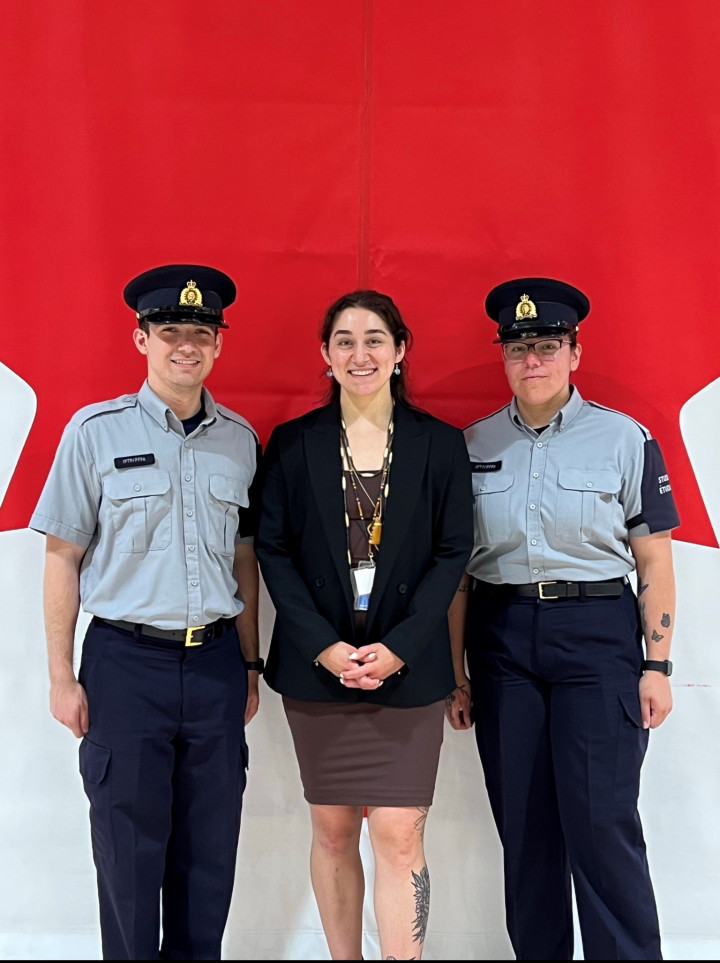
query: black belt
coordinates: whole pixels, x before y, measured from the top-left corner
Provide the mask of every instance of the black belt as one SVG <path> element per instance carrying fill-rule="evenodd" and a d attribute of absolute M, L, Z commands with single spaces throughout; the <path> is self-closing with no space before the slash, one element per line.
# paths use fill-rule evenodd
<path fill-rule="evenodd" d="M 208 625 L 172 630 L 156 628 L 150 625 L 135 623 L 129 621 L 105 619 L 96 616 L 93 621 L 126 631 L 134 635 L 180 643 L 185 646 L 197 646 L 218 637 L 235 625 L 235 618 L 222 618 Z"/>
<path fill-rule="evenodd" d="M 618 597 L 623 594 L 626 582 L 625 577 L 602 581 L 544 581 L 522 584 L 494 584 L 475 580 L 473 590 L 491 595 L 500 595 L 548 600 L 591 597 Z"/>

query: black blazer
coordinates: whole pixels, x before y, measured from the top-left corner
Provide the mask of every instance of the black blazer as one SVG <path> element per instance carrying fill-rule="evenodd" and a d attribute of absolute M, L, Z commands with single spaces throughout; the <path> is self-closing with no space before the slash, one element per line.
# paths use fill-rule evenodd
<path fill-rule="evenodd" d="M 262 574 L 277 613 L 265 673 L 266 682 L 277 692 L 300 700 L 342 702 L 366 701 L 397 706 L 421 706 L 444 698 L 455 686 L 446 613 L 462 576 L 473 545 L 472 489 L 469 457 L 461 431 L 425 413 L 398 403 L 395 407 L 393 453 L 382 538 L 365 627 L 365 642 L 381 641 L 407 664 L 376 691 L 345 689 L 336 677 L 314 661 L 325 648 L 341 639 L 355 645 L 352 587 L 350 583 L 340 447 L 340 405 L 332 403 L 274 428 L 262 462 L 262 498 L 256 548 Z"/>

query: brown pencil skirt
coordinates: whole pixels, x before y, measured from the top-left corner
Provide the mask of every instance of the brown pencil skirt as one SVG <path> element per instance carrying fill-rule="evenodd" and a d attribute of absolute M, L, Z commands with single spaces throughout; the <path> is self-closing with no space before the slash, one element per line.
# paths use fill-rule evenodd
<path fill-rule="evenodd" d="M 444 700 L 420 707 L 400 708 L 362 703 L 321 703 L 296 700 L 283 696 L 283 704 L 293 739 L 306 799 L 309 803 L 323 805 L 418 807 L 432 804 L 444 726 Z"/>

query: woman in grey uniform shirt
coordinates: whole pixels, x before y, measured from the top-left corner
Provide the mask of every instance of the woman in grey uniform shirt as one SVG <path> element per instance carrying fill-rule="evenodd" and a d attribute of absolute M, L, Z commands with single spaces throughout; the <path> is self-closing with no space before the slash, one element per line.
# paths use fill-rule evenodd
<path fill-rule="evenodd" d="M 650 729 L 662 724 L 671 708 L 669 648 L 674 620 L 674 586 L 670 531 L 678 522 L 662 454 L 647 430 L 629 416 L 584 400 L 569 379 L 581 360 L 576 328 L 589 312 L 589 300 L 578 289 L 550 278 L 522 278 L 499 285 L 486 297 L 486 312 L 497 324 L 506 375 L 514 396 L 510 404 L 464 430 L 472 465 L 475 502 L 475 544 L 464 581 L 450 611 L 457 686 L 448 704 L 447 715 L 454 728 L 467 728 L 473 718 L 490 801 L 503 846 L 507 926 L 517 959 L 569 959 L 573 958 L 572 878 L 586 959 L 661 959 L 658 921 L 637 805 L 640 772 Z M 637 599 L 626 577 L 636 571 Z M 472 694 L 464 666 L 463 629 Z"/>

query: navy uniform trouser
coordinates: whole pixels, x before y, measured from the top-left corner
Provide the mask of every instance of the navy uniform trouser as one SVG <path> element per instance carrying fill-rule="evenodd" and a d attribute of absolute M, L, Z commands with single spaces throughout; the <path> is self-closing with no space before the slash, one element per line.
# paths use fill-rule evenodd
<path fill-rule="evenodd" d="M 466 642 L 478 744 L 492 811 L 503 846 L 507 927 L 516 958 L 536 960 L 573 958 L 572 876 L 585 960 L 661 960 L 658 918 L 637 806 L 640 774 L 649 735 L 642 727 L 638 690 L 643 655 L 636 600 L 629 586 L 621 597 L 541 601 L 482 591 L 471 594 Z"/>
<path fill-rule="evenodd" d="M 90 805 L 92 846 L 97 873 L 104 959 L 218 959 L 233 886 L 247 756 L 244 728 L 247 676 L 234 626 L 217 638 L 194 648 L 143 637 L 92 621 L 84 641 L 79 678 L 88 696 L 90 727 L 80 746 L 80 768 Z"/>

